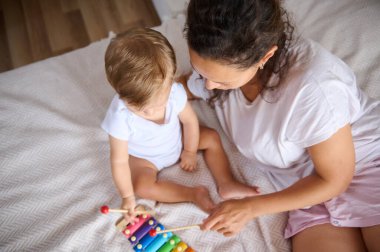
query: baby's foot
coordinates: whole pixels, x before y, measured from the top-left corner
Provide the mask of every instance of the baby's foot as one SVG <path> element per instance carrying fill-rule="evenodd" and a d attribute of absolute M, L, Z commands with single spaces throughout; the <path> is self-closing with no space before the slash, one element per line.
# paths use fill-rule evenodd
<path fill-rule="evenodd" d="M 231 181 L 219 185 L 218 190 L 219 195 L 225 200 L 232 199 L 244 198 L 247 197 L 254 196 L 260 193 L 258 187 L 252 187 L 239 182 L 235 180 L 231 180 Z"/>
<path fill-rule="evenodd" d="M 195 189 L 195 193 L 193 203 L 197 205 L 199 207 L 204 211 L 208 213 L 212 212 L 211 211 L 214 207 L 215 206 L 209 194 L 209 192 L 206 187 L 201 186 L 200 186 L 193 188 Z"/>

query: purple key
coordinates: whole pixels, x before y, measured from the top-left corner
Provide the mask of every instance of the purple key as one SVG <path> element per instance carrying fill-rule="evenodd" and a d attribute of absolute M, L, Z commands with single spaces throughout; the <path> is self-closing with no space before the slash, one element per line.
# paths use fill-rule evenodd
<path fill-rule="evenodd" d="M 135 231 L 131 237 L 130 236 L 129 240 L 132 245 L 133 246 L 137 244 L 143 236 L 147 234 L 152 228 L 156 226 L 157 222 L 152 216 L 151 218 L 144 223 L 139 229 Z"/>
<path fill-rule="evenodd" d="M 151 236 L 149 232 L 151 230 L 149 230 L 147 234 L 143 237 L 135 247 L 135 251 L 141 251 L 145 249 L 149 245 L 157 238 L 157 234 L 156 236 Z M 156 227 L 153 228 L 157 231 L 165 229 L 163 225 L 160 223 L 158 223 Z"/>

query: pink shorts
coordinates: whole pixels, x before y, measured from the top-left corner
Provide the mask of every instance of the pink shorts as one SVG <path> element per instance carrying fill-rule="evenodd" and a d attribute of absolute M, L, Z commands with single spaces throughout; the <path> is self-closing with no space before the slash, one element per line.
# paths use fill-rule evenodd
<path fill-rule="evenodd" d="M 311 207 L 312 208 L 295 210 L 289 212 L 289 217 L 287 226 L 284 233 L 285 238 L 289 238 L 306 228 L 321 224 L 330 223 L 335 226 L 348 227 L 366 227 L 380 224 L 380 158 L 369 165 L 361 168 L 357 172 L 347 190 L 342 194 L 328 201 Z"/>

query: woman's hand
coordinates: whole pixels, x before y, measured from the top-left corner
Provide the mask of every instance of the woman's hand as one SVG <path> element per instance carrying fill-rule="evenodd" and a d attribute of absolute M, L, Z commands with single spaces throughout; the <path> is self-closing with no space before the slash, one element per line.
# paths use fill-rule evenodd
<path fill-rule="evenodd" d="M 195 170 L 197 165 L 197 157 L 196 152 L 192 152 L 184 150 L 183 150 L 180 157 L 181 161 L 180 162 L 180 166 L 183 170 L 191 172 Z"/>
<path fill-rule="evenodd" d="M 236 234 L 251 220 L 256 217 L 254 213 L 254 208 L 252 200 L 254 198 L 250 197 L 248 198 L 225 201 L 216 206 L 212 211 L 208 218 L 206 218 L 201 226 L 201 230 L 211 230 L 216 231 L 226 236 L 232 236 Z"/>
<path fill-rule="evenodd" d="M 123 214 L 126 221 L 133 224 L 136 220 L 137 221 L 136 215 L 134 211 L 136 206 L 135 198 L 134 195 L 132 195 L 122 199 L 121 209 L 128 210 L 128 212 Z"/>

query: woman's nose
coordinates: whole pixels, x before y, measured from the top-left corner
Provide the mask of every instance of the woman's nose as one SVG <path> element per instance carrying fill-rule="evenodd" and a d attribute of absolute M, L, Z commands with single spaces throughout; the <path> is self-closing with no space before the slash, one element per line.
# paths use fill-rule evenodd
<path fill-rule="evenodd" d="M 218 87 L 218 83 L 213 82 L 207 79 L 206 78 L 205 85 L 206 89 L 211 90 L 212 90 Z"/>

